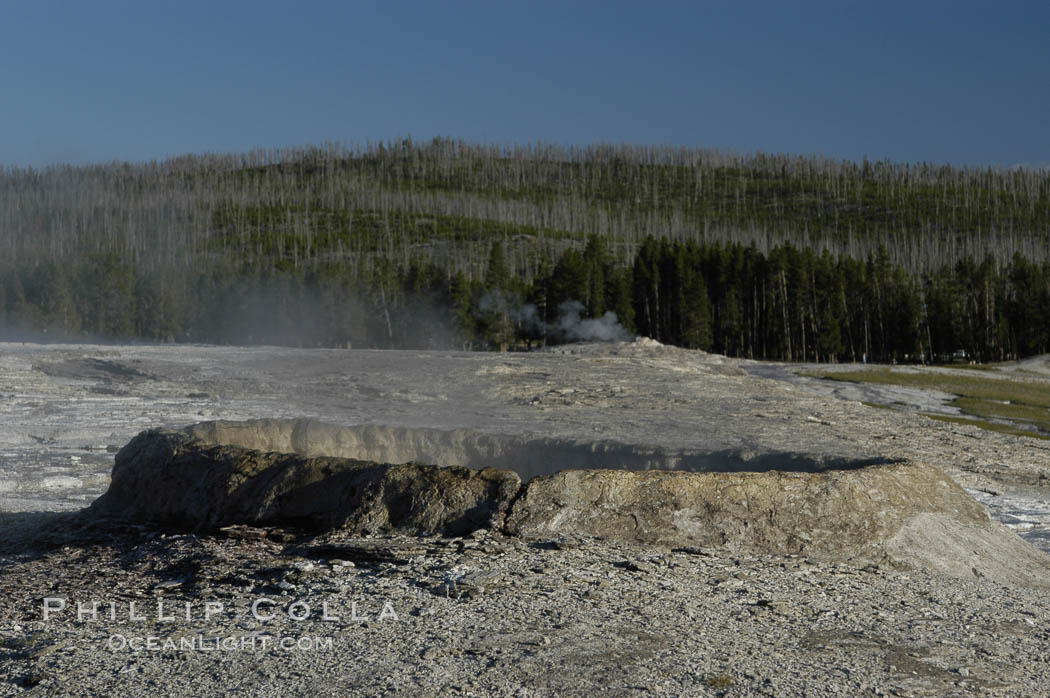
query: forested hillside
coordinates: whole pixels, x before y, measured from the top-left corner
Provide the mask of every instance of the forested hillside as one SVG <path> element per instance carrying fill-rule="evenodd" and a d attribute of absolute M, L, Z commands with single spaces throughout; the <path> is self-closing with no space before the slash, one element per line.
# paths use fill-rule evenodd
<path fill-rule="evenodd" d="M 1050 351 L 1050 175 L 1046 171 L 979 169 L 761 154 L 741 155 L 687 148 L 619 146 L 482 146 L 442 139 L 418 145 L 407 139 L 393 143 L 250 152 L 242 155 L 184 157 L 157 163 L 5 170 L 0 175 L 0 305 L 5 334 L 316 346 L 501 348 L 639 333 L 667 342 L 740 356 L 800 360 L 935 360 L 960 349 L 983 361 Z"/>

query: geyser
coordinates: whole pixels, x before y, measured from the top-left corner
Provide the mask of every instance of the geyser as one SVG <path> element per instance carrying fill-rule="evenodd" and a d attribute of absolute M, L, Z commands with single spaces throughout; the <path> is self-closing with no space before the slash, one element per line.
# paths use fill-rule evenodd
<path fill-rule="evenodd" d="M 989 519 L 982 507 L 937 468 L 922 463 L 881 461 L 828 461 L 803 455 L 682 452 L 605 441 L 591 443 L 428 429 L 374 426 L 341 427 L 308 420 L 205 421 L 179 430 L 151 430 L 138 435 L 117 454 L 110 489 L 90 507 L 90 514 L 200 531 L 234 524 L 342 527 L 350 534 L 396 532 L 461 535 L 483 528 L 523 537 L 591 536 L 635 543 L 676 546 L 716 546 L 772 554 L 802 554 L 828 559 L 911 562 L 962 575 L 987 566 L 993 576 L 1004 559 L 1046 557 Z"/>

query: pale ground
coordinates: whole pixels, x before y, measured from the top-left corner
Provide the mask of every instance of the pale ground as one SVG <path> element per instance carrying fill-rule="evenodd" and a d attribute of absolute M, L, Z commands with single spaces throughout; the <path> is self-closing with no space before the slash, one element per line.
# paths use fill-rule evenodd
<path fill-rule="evenodd" d="M 184 536 L 160 537 L 145 532 L 109 542 L 59 547 L 48 552 L 0 554 L 0 695 L 487 695 L 525 696 L 602 695 L 751 696 L 958 695 L 1045 696 L 1050 677 L 1050 600 L 1044 591 L 972 578 L 705 550 L 652 550 L 595 541 L 556 541 L 546 546 L 501 537 L 460 540 L 381 539 L 379 563 L 348 544 L 344 552 L 313 553 L 268 540 Z M 334 423 L 477 429 L 482 432 L 626 443 L 649 452 L 700 454 L 729 463 L 760 459 L 856 460 L 908 457 L 941 466 L 1013 528 L 1044 547 L 1050 511 L 1050 443 L 933 421 L 911 412 L 868 408 L 858 401 L 903 402 L 928 412 L 939 398 L 797 377 L 795 367 L 742 361 L 644 343 L 574 346 L 533 354 L 313 350 L 187 346 L 0 345 L 0 542 L 55 519 L 49 512 L 82 508 L 106 488 L 114 451 L 142 429 L 216 419 L 307 416 Z M 228 652 L 112 649 L 113 634 L 168 638 L 219 635 L 314 638 L 335 643 L 323 651 L 262 649 Z M 314 604 L 309 621 L 258 620 L 245 613 L 202 621 L 204 598 L 244 605 L 261 596 Z M 42 619 L 40 604 L 50 594 L 70 600 L 117 598 L 116 620 Z M 131 622 L 128 600 L 155 617 L 157 599 L 190 604 L 191 620 Z M 315 611 L 327 599 L 342 621 L 326 621 Z M 379 607 L 389 599 L 399 618 L 378 621 Z M 348 605 L 356 599 L 370 621 L 356 622 Z"/>
<path fill-rule="evenodd" d="M 370 423 L 413 427 L 472 428 L 482 432 L 616 442 L 738 460 L 781 454 L 786 458 L 829 459 L 911 458 L 940 466 L 993 507 L 1007 507 L 997 516 L 1037 539 L 1042 536 L 1050 482 L 1043 478 L 1050 463 L 1050 442 L 991 433 L 970 426 L 940 423 L 917 415 L 916 411 L 950 411 L 940 404 L 947 396 L 910 389 L 823 381 L 797 376 L 798 366 L 744 361 L 641 342 L 568 346 L 546 352 L 504 354 L 448 352 L 313 350 L 261 347 L 0 344 L 0 511 L 72 510 L 86 505 L 106 488 L 114 451 L 141 430 L 158 426 L 179 427 L 201 420 L 307 416 L 338 424 Z M 861 401 L 903 404 L 903 411 L 880 410 L 861 405 Z M 1026 361 L 1025 369 L 1046 365 L 1044 359 Z"/>

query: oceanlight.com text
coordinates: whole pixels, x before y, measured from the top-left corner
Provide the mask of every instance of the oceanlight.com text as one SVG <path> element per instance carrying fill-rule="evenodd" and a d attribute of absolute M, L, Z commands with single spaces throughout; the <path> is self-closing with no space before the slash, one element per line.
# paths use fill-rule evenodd
<path fill-rule="evenodd" d="M 332 637 L 300 636 L 285 636 L 277 637 L 260 634 L 236 636 L 209 636 L 200 634 L 178 637 L 144 636 L 113 634 L 106 641 L 106 647 L 111 651 L 130 651 L 134 652 L 153 651 L 190 651 L 213 652 L 260 651 L 274 649 L 285 651 L 321 652 L 333 650 L 334 642 Z"/>

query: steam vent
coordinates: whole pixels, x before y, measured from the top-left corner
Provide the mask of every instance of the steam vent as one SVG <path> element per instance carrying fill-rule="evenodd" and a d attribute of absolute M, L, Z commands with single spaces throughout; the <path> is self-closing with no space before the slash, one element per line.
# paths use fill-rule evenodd
<path fill-rule="evenodd" d="M 599 537 L 631 543 L 677 547 L 720 547 L 752 553 L 803 555 L 823 559 L 923 566 L 951 574 L 1008 578 L 1015 582 L 1042 583 L 1048 573 L 1045 556 L 990 519 L 980 505 L 936 467 L 916 462 L 821 462 L 790 454 L 743 459 L 722 453 L 671 453 L 613 442 L 584 442 L 497 436 L 465 430 L 450 431 L 372 426 L 341 427 L 305 419 L 203 422 L 177 431 L 157 429 L 140 433 L 117 454 L 110 487 L 89 509 L 92 515 L 128 519 L 181 530 L 205 531 L 234 524 L 345 528 L 349 534 L 400 532 L 459 536 L 483 528 L 531 539 Z"/>

